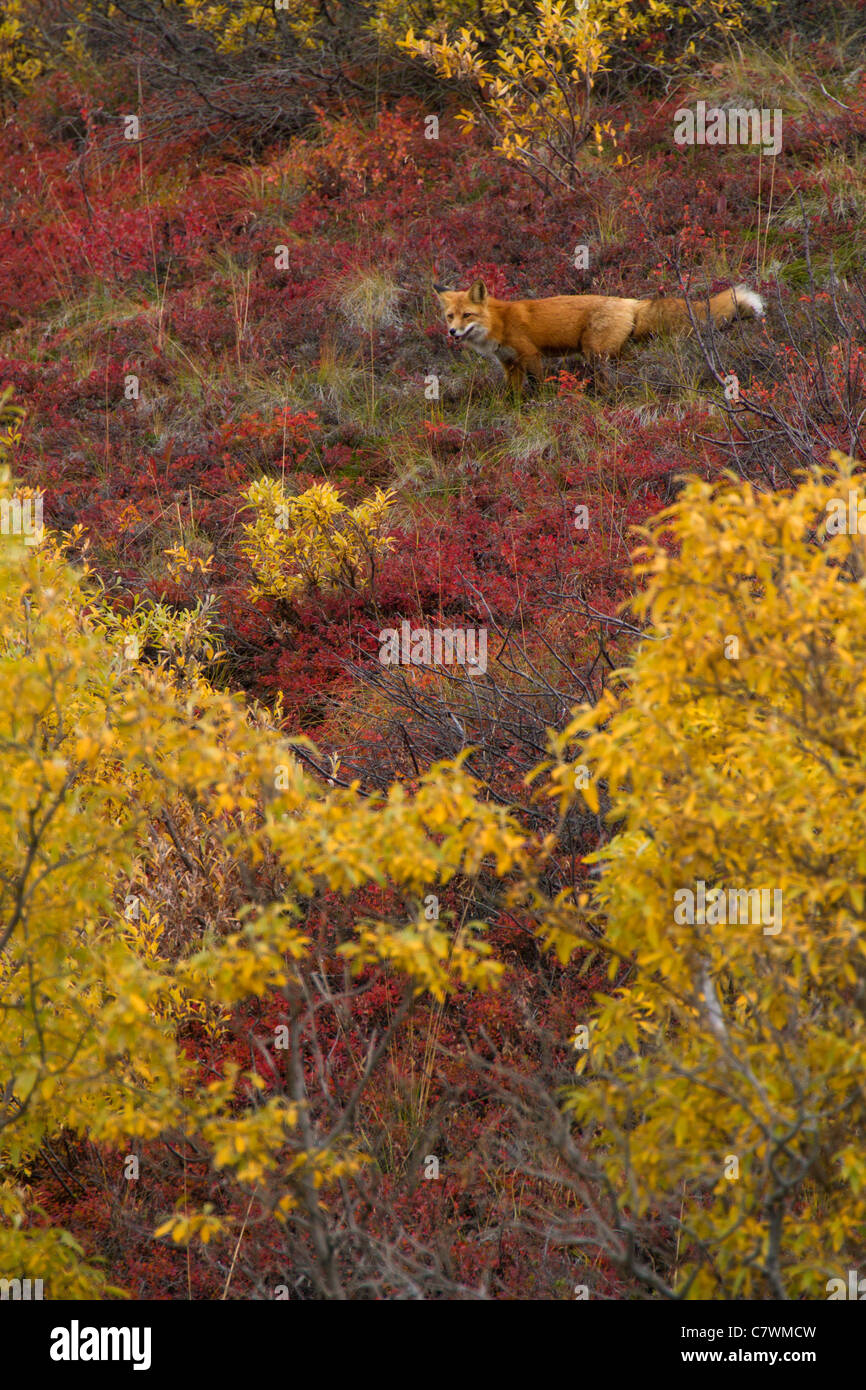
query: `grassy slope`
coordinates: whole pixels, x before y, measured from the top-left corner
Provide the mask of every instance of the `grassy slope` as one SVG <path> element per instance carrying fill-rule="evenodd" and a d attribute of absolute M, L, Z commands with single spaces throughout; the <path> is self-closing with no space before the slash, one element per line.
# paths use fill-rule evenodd
<path fill-rule="evenodd" d="M 100 573 L 120 606 L 146 595 L 180 606 L 212 594 L 225 656 L 214 678 L 268 701 L 283 693 L 288 732 L 310 731 L 348 774 L 376 786 L 474 743 L 473 767 L 495 796 L 525 804 L 522 775 L 538 758 L 546 727 L 599 684 L 633 639 L 613 616 L 629 591 L 630 530 L 669 501 L 684 470 L 709 474 L 735 463 L 766 484 L 767 465 L 797 464 L 787 430 L 802 422 L 803 451 L 853 447 L 847 423 L 862 409 L 863 295 L 858 285 L 866 191 L 866 81 L 846 52 L 793 46 L 788 56 L 751 53 L 663 103 L 636 95 L 612 117 L 631 128 L 618 147 L 626 162 L 589 155 L 578 194 L 546 198 L 445 117 L 438 142 L 424 140 L 423 111 L 406 101 L 370 120 L 333 116 L 316 136 L 250 164 L 180 147 L 104 147 L 98 123 L 86 142 L 62 136 L 63 118 L 82 103 L 72 77 L 48 80 L 0 134 L 0 162 L 10 189 L 0 244 L 0 384 L 12 384 L 28 415 L 17 471 L 45 487 L 48 524 L 84 527 Z M 698 341 L 656 342 L 630 352 L 606 383 L 573 368 L 522 407 L 500 394 L 486 366 L 446 343 L 431 288 L 433 276 L 465 283 L 480 273 L 499 294 L 676 292 L 681 274 L 698 290 L 746 279 L 771 301 L 767 326 L 738 325 L 711 349 L 766 418 L 749 417 L 764 454 L 720 408 L 724 397 Z M 252 576 L 239 550 L 240 490 L 264 471 L 298 489 L 327 477 L 357 500 L 377 485 L 396 488 L 395 550 L 376 576 L 375 593 L 312 594 L 294 609 L 247 599 Z M 569 1266 L 550 1257 L 539 1274 L 530 1238 L 483 1240 L 525 1196 L 496 1138 L 496 1107 L 455 1105 L 444 1138 L 461 1180 L 441 1200 L 428 1191 L 394 1196 L 414 1232 L 437 1225 L 463 1279 L 487 1273 L 500 1294 L 554 1293 L 567 1286 Z M 500 917 L 492 938 L 512 969 L 504 996 L 426 1025 L 446 1046 L 479 1020 L 511 1054 L 538 1068 L 543 1056 L 526 1032 L 527 1010 L 560 1039 L 593 982 L 540 961 L 525 929 Z M 73 1200 L 50 1180 L 42 1196 L 135 1292 L 183 1297 L 188 1274 L 180 1257 L 148 1243 L 149 1202 L 119 1218 L 93 1155 L 78 1151 Z M 411 621 L 489 626 L 492 670 L 481 694 L 430 671 L 384 679 L 375 659 L 379 629 Z M 747 149 L 679 149 L 672 144 L 672 111 L 701 97 L 784 108 L 785 148 L 774 169 Z M 425 1015 L 368 1122 L 384 1171 L 398 1173 L 419 1129 L 417 1077 Z M 208 576 L 171 575 L 163 551 L 179 543 L 212 564 Z M 277 1258 L 263 1237 L 256 1273 L 239 1269 L 235 1293 L 249 1291 Z M 189 1285 L 205 1297 L 220 1285 L 212 1267 L 201 1265 Z M 597 826 L 574 827 L 573 857 L 592 848 Z M 106 110 L 123 109 L 108 76 L 94 94 Z M 568 1060 L 564 1048 L 542 1059 L 552 1084 Z M 590 271 L 574 270 L 573 247 L 589 244 Z M 589 506 L 589 530 L 573 527 L 576 505 Z M 440 377 L 440 400 L 425 399 L 425 378 Z M 129 373 L 140 378 L 140 400 L 124 398 Z M 461 1080 L 445 1061 L 433 1087 Z M 602 1289 L 622 1293 L 612 1271 L 599 1271 Z M 289 270 L 273 266 L 278 245 L 288 246 Z M 190 909 L 181 892 L 172 901 L 177 921 Z"/>

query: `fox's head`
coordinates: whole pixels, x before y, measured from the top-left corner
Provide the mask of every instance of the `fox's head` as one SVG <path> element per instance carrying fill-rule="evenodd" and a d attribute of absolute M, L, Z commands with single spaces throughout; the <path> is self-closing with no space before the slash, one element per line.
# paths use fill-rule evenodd
<path fill-rule="evenodd" d="M 483 281 L 479 279 L 466 291 L 452 290 L 435 283 L 434 288 L 440 298 L 450 337 L 456 340 L 466 339 L 477 346 L 487 340 L 489 328 L 488 292 Z"/>

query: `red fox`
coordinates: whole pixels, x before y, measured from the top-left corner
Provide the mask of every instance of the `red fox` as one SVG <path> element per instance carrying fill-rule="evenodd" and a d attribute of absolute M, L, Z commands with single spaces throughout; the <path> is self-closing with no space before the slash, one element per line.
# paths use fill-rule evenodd
<path fill-rule="evenodd" d="M 579 352 L 585 357 L 616 357 L 629 339 L 640 339 L 661 331 L 688 331 L 691 325 L 684 299 L 662 297 L 645 300 L 594 295 L 558 296 L 543 299 L 501 300 L 489 295 L 483 280 L 477 280 L 468 291 L 452 290 L 438 284 L 433 286 L 442 304 L 450 336 L 501 364 L 509 384 L 520 392 L 527 373 L 540 382 L 544 375 L 544 357 Z M 762 318 L 765 306 L 760 296 L 743 284 L 711 297 L 708 309 L 715 325 L 722 327 L 737 316 Z M 706 320 L 707 304 L 696 298 L 690 307 L 697 323 Z"/>

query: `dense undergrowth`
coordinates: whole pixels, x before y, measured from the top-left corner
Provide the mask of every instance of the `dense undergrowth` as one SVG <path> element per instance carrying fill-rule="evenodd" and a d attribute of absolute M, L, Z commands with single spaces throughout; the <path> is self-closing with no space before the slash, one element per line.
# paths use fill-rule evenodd
<path fill-rule="evenodd" d="M 722 49 L 671 84 L 612 86 L 600 115 L 618 129 L 616 152 L 586 146 L 576 192 L 545 191 L 494 154 L 482 132 L 463 133 L 453 97 L 443 89 L 437 140 L 425 138 L 430 93 L 383 92 L 376 101 L 320 95 L 311 126 L 252 153 L 199 127 L 158 128 L 159 101 L 122 61 L 68 64 L 19 98 L 0 131 L 0 379 L 25 413 L 11 462 L 17 478 L 44 491 L 45 520 L 89 566 L 120 622 L 159 604 L 192 626 L 157 630 L 143 657 L 164 655 L 181 681 L 193 664 L 216 689 L 242 693 L 273 732 L 310 737 L 297 754 L 323 785 L 413 789 L 432 762 L 459 755 L 493 805 L 510 806 L 529 833 L 558 833 L 546 890 L 591 883 L 584 857 L 606 840 L 601 814 L 536 800 L 524 780 L 576 703 L 597 700 L 633 648 L 642 624 L 621 607 L 633 594 L 633 532 L 676 499 L 685 472 L 712 482 L 729 469 L 768 492 L 836 449 L 863 458 L 866 326 L 861 234 L 866 208 L 866 76 L 856 56 L 856 29 L 823 40 L 806 26 Z M 377 1170 L 340 1198 L 342 1288 L 354 1296 L 570 1297 L 577 1282 L 599 1297 L 641 1297 L 641 1281 L 590 1246 L 545 1106 L 573 1074 L 573 1024 L 607 980 L 605 967 L 580 955 L 563 964 L 542 951 L 531 921 L 480 881 L 454 883 L 441 902 L 459 920 L 483 916 L 506 979 L 496 993 L 419 1000 L 365 1089 L 355 1124 Z M 257 1209 L 192 1146 L 166 1139 L 143 1144 L 147 1183 L 119 1181 L 117 1155 L 104 1145 L 65 1132 L 48 1138 L 28 1178 L 46 1223 L 66 1227 L 114 1283 L 138 1298 L 328 1296 L 270 1211 Z M 745 280 L 768 301 L 764 323 L 633 347 L 607 372 L 563 361 L 538 395 L 518 404 L 503 393 L 489 367 L 446 342 L 432 288 L 434 278 L 465 285 L 479 275 L 497 295 L 706 293 Z M 264 475 L 294 494 L 329 481 L 349 506 L 393 488 L 389 551 L 378 556 L 371 581 L 251 600 L 255 577 L 244 549 L 245 490 Z M 243 865 L 194 808 L 148 828 L 136 866 L 139 889 L 180 954 L 207 931 L 229 933 L 245 905 L 268 902 L 283 886 L 277 859 Z M 389 1028 L 401 993 L 387 972 L 376 971 L 345 1001 L 325 988 L 304 1060 L 326 1101 L 348 1094 L 373 1036 Z M 784 151 L 775 161 L 746 148 L 679 148 L 671 142 L 673 111 L 701 99 L 783 109 Z M 381 666 L 380 631 L 411 625 L 488 629 L 487 675 Z M 282 1002 L 265 998 L 239 1006 L 219 1030 L 187 1020 L 180 1035 L 207 1075 L 256 1056 L 256 1041 L 279 1026 Z M 334 951 L 359 915 L 405 912 L 399 891 L 367 887 L 349 898 L 316 889 L 304 906 L 323 982 L 344 969 Z M 245 1221 L 239 1246 L 176 1246 L 152 1233 L 180 1192 Z M 653 1269 L 676 1265 L 674 1208 L 661 1206 L 649 1222 Z M 143 140 L 117 138 L 126 112 L 138 111 Z M 439 1154 L 447 1182 L 424 1181 L 423 1159 Z M 574 267 L 577 245 L 588 247 L 588 269 Z"/>

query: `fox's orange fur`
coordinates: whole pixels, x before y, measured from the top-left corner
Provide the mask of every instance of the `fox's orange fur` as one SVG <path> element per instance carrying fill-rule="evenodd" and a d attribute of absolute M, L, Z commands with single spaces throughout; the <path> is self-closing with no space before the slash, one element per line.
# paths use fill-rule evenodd
<path fill-rule="evenodd" d="M 465 292 L 436 285 L 451 336 L 501 364 L 510 385 L 521 389 L 527 373 L 539 381 L 544 377 L 544 357 L 579 353 L 588 358 L 607 358 L 617 356 L 628 340 L 644 338 L 660 331 L 688 331 L 691 325 L 686 300 L 666 297 L 644 300 L 593 295 L 559 296 L 541 299 L 501 300 L 490 295 L 480 279 Z M 763 317 L 764 305 L 759 295 L 743 284 L 715 295 L 709 302 L 709 312 L 716 326 L 724 326 L 739 314 L 745 317 Z M 695 322 L 703 322 L 707 315 L 707 302 L 696 299 L 690 303 Z"/>

